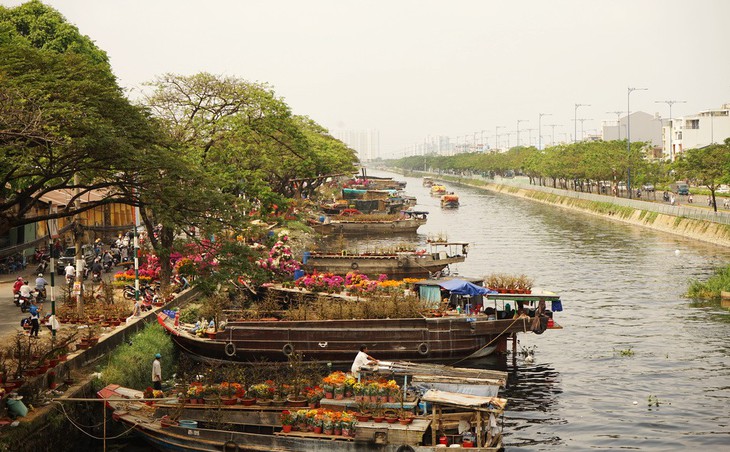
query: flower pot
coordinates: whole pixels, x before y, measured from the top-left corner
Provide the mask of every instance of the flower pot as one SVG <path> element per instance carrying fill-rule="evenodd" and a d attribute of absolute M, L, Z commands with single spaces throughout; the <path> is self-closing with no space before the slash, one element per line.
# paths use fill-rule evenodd
<path fill-rule="evenodd" d="M 376 395 L 371 395 L 370 398 L 370 402 L 375 403 L 379 402 L 378 401 L 378 396 Z"/>
<path fill-rule="evenodd" d="M 329 429 L 324 429 L 323 432 L 326 435 L 333 435 L 334 433 L 334 429 L 332 428 L 327 428 Z"/>
<path fill-rule="evenodd" d="M 267 399 L 263 399 L 257 398 L 256 400 L 256 404 L 260 406 L 270 406 L 272 402 L 271 400 Z"/>
<path fill-rule="evenodd" d="M 335 394 L 335 400 L 343 400 L 344 398 L 344 394 L 340 393 L 336 393 L 338 394 Z"/>
<path fill-rule="evenodd" d="M 414 420 L 411 418 L 399 418 L 398 420 L 401 425 L 409 425 Z"/>
<path fill-rule="evenodd" d="M 221 398 L 223 405 L 235 405 L 237 401 L 238 400 L 234 397 L 224 397 L 222 398 Z"/>
<path fill-rule="evenodd" d="M 291 397 L 287 399 L 287 405 L 291 407 L 303 407 L 307 405 L 307 399 L 303 398 L 291 398 Z"/>
<path fill-rule="evenodd" d="M 373 422 L 380 423 L 384 422 L 385 418 L 386 417 L 380 416 L 374 416 L 373 418 Z"/>
<path fill-rule="evenodd" d="M 333 399 L 333 393 L 331 392 L 325 392 L 325 398 L 328 399 Z"/>
<path fill-rule="evenodd" d="M 396 397 L 391 395 L 392 396 L 388 396 L 388 402 L 391 403 L 396 403 L 397 401 Z"/>
<path fill-rule="evenodd" d="M 317 434 L 321 434 L 323 430 L 323 427 L 321 426 L 315 426 L 314 429 L 314 433 Z"/>
<path fill-rule="evenodd" d="M 311 402 L 307 404 L 310 409 L 314 409 L 318 407 L 318 403 L 316 402 Z"/>
<path fill-rule="evenodd" d="M 472 448 L 474 447 L 474 443 L 471 441 L 466 440 L 462 442 L 462 447 L 465 448 Z"/>
<path fill-rule="evenodd" d="M 286 405 L 287 401 L 284 399 L 273 399 L 270 403 L 274 406 L 282 406 Z"/>
<path fill-rule="evenodd" d="M 206 333 L 208 338 L 211 339 L 216 339 L 216 334 L 215 332 L 211 333 L 210 332 Z"/>
<path fill-rule="evenodd" d="M 336 436 L 341 436 L 342 434 L 342 429 L 340 428 L 335 428 L 333 434 Z"/>
<path fill-rule="evenodd" d="M 351 430 L 348 428 L 343 428 L 342 431 L 342 436 L 348 437 L 351 436 Z"/>
<path fill-rule="evenodd" d="M 292 425 L 283 425 L 282 427 L 282 431 L 285 433 L 288 433 L 292 431 Z"/>
<path fill-rule="evenodd" d="M 396 417 L 387 417 L 386 416 L 385 421 L 390 424 L 394 424 L 394 423 L 398 422 L 398 418 Z"/>
<path fill-rule="evenodd" d="M 370 420 L 370 415 L 364 414 L 356 414 L 356 419 L 360 422 L 366 422 Z"/>
<path fill-rule="evenodd" d="M 256 399 L 254 398 L 242 398 L 241 400 L 240 398 L 240 403 L 245 406 L 249 406 L 253 405 L 256 401 Z"/>

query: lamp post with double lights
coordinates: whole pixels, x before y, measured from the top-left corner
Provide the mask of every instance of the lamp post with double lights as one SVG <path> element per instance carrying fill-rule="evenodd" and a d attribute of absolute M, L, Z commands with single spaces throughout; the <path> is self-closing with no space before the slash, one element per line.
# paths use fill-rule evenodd
<path fill-rule="evenodd" d="M 574 143 L 577 142 L 577 111 L 579 107 L 588 106 L 590 106 L 590 104 L 581 104 L 577 103 L 575 104 L 574 113 Z"/>
<path fill-rule="evenodd" d="M 579 118 L 575 121 L 579 121 L 581 124 L 581 141 L 585 140 L 584 139 L 584 122 L 587 121 L 591 121 L 594 119 L 590 118 Z"/>
<path fill-rule="evenodd" d="M 631 179 L 631 162 L 630 139 L 630 117 L 631 113 L 630 106 L 630 95 L 633 91 L 640 90 L 648 90 L 648 88 L 636 88 L 628 87 L 627 90 L 627 150 L 628 158 L 627 181 L 627 187 L 629 198 L 632 198 Z"/>
<path fill-rule="evenodd" d="M 670 100 L 666 100 L 662 101 L 655 101 L 655 103 L 666 103 L 669 107 L 669 142 L 670 158 L 670 162 L 673 162 L 675 159 L 673 146 L 672 141 L 673 143 L 673 122 L 672 109 L 672 105 L 676 103 L 686 103 L 686 101 Z"/>
<path fill-rule="evenodd" d="M 541 120 L 543 116 L 547 116 L 552 115 L 549 113 L 539 113 L 538 116 L 539 116 L 538 135 L 538 150 L 542 150 L 542 139 L 541 124 Z"/>

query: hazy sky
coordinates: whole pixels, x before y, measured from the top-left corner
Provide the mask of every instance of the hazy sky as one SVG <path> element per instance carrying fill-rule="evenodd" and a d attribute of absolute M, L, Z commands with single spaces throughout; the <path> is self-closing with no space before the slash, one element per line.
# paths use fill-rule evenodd
<path fill-rule="evenodd" d="M 577 110 L 586 130 L 599 129 L 603 121 L 616 121 L 615 111 L 627 111 L 627 86 L 649 88 L 631 93 L 631 109 L 668 116 L 668 106 L 655 100 L 687 100 L 686 104 L 675 104 L 672 112 L 675 117 L 730 103 L 730 0 L 615 0 L 389 1 L 205 0 L 45 0 L 107 52 L 122 86 L 138 91 L 140 84 L 162 73 L 192 74 L 203 71 L 270 83 L 296 114 L 305 114 L 329 129 L 379 129 L 383 156 L 399 156 L 428 136 L 445 135 L 453 138 L 483 132 L 492 145 L 496 126 L 503 126 L 499 133 L 516 130 L 519 119 L 523 144 L 531 127 L 536 141 L 539 113 L 551 113 L 543 118 L 543 140 L 549 142 L 550 124 L 556 124 L 556 139 L 571 139 L 575 103 L 592 104 Z M 0 5 L 13 6 L 24 2 L 0 0 Z"/>

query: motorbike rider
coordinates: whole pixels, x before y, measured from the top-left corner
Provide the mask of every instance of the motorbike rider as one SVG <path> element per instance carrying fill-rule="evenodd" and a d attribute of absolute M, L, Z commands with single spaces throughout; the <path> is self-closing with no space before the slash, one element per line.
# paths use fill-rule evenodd
<path fill-rule="evenodd" d="M 29 287 L 28 282 L 27 280 L 23 280 L 23 285 L 20 287 L 19 292 L 21 303 L 26 303 L 24 302 L 30 303 L 32 299 L 32 290 L 30 286 Z"/>
<path fill-rule="evenodd" d="M 65 270 L 64 270 L 67 283 L 68 285 L 72 281 L 75 276 L 75 268 L 72 263 L 69 263 L 65 268 Z"/>
<path fill-rule="evenodd" d="M 23 278 L 19 276 L 16 280 L 13 286 L 13 294 L 15 294 L 19 293 L 20 289 L 20 288 L 23 284 Z"/>
<path fill-rule="evenodd" d="M 102 256 L 102 264 L 104 268 L 105 269 L 110 270 L 113 265 L 113 258 L 110 252 L 109 251 L 105 251 Z"/>
<path fill-rule="evenodd" d="M 35 282 L 36 286 L 36 290 L 37 290 L 39 294 L 39 298 L 44 299 L 45 299 L 46 295 L 46 286 L 48 283 L 43 277 L 43 273 L 39 273 L 37 278 Z"/>
<path fill-rule="evenodd" d="M 102 266 L 100 258 L 97 257 L 92 264 L 91 269 L 92 277 L 99 279 L 101 278 L 102 270 Z"/>

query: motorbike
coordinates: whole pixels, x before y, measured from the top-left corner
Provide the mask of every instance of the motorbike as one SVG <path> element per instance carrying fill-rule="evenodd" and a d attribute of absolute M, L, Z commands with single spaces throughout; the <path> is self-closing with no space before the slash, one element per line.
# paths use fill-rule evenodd
<path fill-rule="evenodd" d="M 46 291 L 45 287 L 41 289 L 36 288 L 35 293 L 35 298 L 37 303 L 41 303 L 46 301 Z"/>
<path fill-rule="evenodd" d="M 93 273 L 92 274 L 92 282 L 93 282 L 97 283 L 102 281 L 101 273 L 95 272 Z"/>
<path fill-rule="evenodd" d="M 49 265 L 50 258 L 46 255 L 44 255 L 41 259 L 36 269 L 36 273 L 45 273 Z"/>
<path fill-rule="evenodd" d="M 103 268 L 104 272 L 108 273 L 111 272 L 112 269 L 114 264 L 113 260 L 111 260 L 103 262 Z"/>
<path fill-rule="evenodd" d="M 31 293 L 31 297 L 29 297 L 19 296 L 19 306 L 21 310 L 21 312 L 25 313 L 29 310 L 32 303 L 32 299 L 33 295 Z"/>

